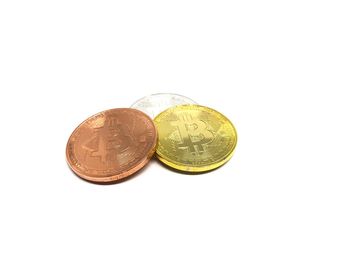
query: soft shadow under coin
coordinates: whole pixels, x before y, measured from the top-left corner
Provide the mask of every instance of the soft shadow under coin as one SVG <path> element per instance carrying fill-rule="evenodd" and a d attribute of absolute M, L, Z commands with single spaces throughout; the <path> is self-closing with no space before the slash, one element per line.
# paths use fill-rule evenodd
<path fill-rule="evenodd" d="M 171 171 L 175 173 L 179 173 L 181 174 L 194 176 L 197 175 L 206 174 L 214 171 L 222 167 L 227 164 L 227 162 L 220 166 L 214 169 L 206 171 L 196 172 L 185 171 L 179 170 L 167 165 L 159 160 L 158 158 L 154 156 L 153 158 L 157 159 L 157 162 L 162 166 Z"/>
<path fill-rule="evenodd" d="M 131 175 L 118 180 L 119 181 L 103 182 L 98 182 L 90 181 L 79 176 L 72 170 L 68 163 L 65 164 L 69 167 L 69 169 L 75 176 L 81 180 L 92 184 L 99 185 L 113 185 L 125 182 L 133 179 L 138 176 L 146 170 L 148 169 L 149 163 L 133 174 Z M 153 160 L 151 158 L 150 162 Z"/>

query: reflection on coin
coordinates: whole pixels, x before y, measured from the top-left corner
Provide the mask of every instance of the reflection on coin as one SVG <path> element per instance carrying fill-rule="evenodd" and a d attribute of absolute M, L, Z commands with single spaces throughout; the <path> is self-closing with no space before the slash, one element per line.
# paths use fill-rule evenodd
<path fill-rule="evenodd" d="M 89 118 L 77 127 L 71 135 L 67 144 L 66 153 L 68 164 L 75 173 L 84 179 L 95 182 L 113 182 L 131 175 L 146 165 L 154 153 L 157 141 L 157 133 L 153 121 L 144 113 L 134 109 L 123 108 L 104 111 Z"/>
<path fill-rule="evenodd" d="M 183 105 L 168 109 L 158 115 L 154 120 L 158 131 L 159 138 L 156 153 L 159 160 L 173 168 L 183 171 L 190 172 L 202 172 L 214 169 L 224 164 L 232 157 L 237 141 L 237 133 L 232 123 L 222 114 L 212 109 L 203 106 L 195 105 Z"/>
<path fill-rule="evenodd" d="M 197 103 L 190 99 L 184 96 L 176 94 L 166 93 L 160 93 L 156 94 L 153 94 L 142 98 L 134 103 L 131 107 L 139 110 L 142 111 L 148 115 L 152 118 L 153 118 L 163 111 L 169 108 L 177 105 L 192 104 L 197 104 Z"/>

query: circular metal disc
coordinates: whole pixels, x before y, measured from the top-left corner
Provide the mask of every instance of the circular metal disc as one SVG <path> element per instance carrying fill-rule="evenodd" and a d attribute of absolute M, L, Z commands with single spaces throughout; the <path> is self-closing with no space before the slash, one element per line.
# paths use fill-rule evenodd
<path fill-rule="evenodd" d="M 68 163 L 71 168 L 76 174 L 84 179 L 95 182 L 114 182 L 129 176 L 135 173 L 148 163 L 155 151 L 157 140 L 157 131 L 151 118 L 142 112 L 135 109 L 125 108 L 120 108 L 104 111 L 93 116 L 86 120 L 75 129 L 68 141 L 66 151 L 66 155 Z"/>
<path fill-rule="evenodd" d="M 133 104 L 132 103 L 131 108 L 134 108 L 139 110 L 145 113 L 151 117 L 152 118 L 153 118 L 163 111 L 169 108 L 177 105 L 192 104 L 198 104 L 191 99 L 181 95 L 169 93 L 156 93 L 158 94 L 153 94 L 142 98 L 137 101 Z"/>
<path fill-rule="evenodd" d="M 158 143 L 156 151 L 156 155 L 160 161 L 171 167 L 182 171 L 191 172 L 205 172 L 216 168 L 224 164 L 232 157 L 237 141 L 237 134 L 234 126 L 224 115 L 210 108 L 197 105 L 181 105 L 166 110 L 158 115 L 154 120 L 156 126 L 158 131 Z"/>

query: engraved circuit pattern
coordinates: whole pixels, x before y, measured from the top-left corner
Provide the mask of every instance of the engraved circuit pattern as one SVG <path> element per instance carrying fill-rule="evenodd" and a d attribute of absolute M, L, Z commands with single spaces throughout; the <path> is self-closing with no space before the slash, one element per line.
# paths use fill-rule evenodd
<path fill-rule="evenodd" d="M 73 133 L 68 141 L 66 153 L 68 162 L 74 172 L 85 179 L 98 182 L 106 182 L 118 180 L 127 176 L 142 168 L 148 161 L 154 152 L 157 140 L 157 133 L 154 125 L 151 119 L 143 113 L 137 110 L 131 109 L 114 109 L 100 113 L 89 118 L 80 125 Z"/>
<path fill-rule="evenodd" d="M 159 132 L 159 140 L 156 153 L 158 158 L 166 164 L 174 168 L 185 171 L 196 172 L 206 171 L 217 168 L 229 160 L 233 153 L 237 140 L 236 130 L 231 122 L 224 116 L 220 113 L 212 109 L 197 105 L 182 105 L 167 110 L 156 117 L 155 122 Z"/>

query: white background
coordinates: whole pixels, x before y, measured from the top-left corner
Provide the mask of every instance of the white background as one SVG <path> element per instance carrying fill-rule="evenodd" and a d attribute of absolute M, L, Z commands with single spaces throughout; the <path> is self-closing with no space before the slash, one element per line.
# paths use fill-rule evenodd
<path fill-rule="evenodd" d="M 1 0 L 0 5 L 0 70 L 1 106 L 0 262 L 279 262 L 350 262 L 350 116 L 350 14 L 349 1 L 312 1 L 308 0 L 280 1 L 73 1 L 29 1 Z M 88 183 L 80 179 L 69 170 L 65 160 L 65 147 L 69 136 L 76 126 L 88 116 L 105 109 L 129 106 L 140 97 L 157 92 L 172 92 L 182 94 L 220 111 L 232 120 L 238 130 L 239 140 L 235 155 L 227 165 L 210 173 L 194 176 L 179 174 L 166 169 L 154 160 L 137 176 L 123 183 L 105 186 Z"/>

